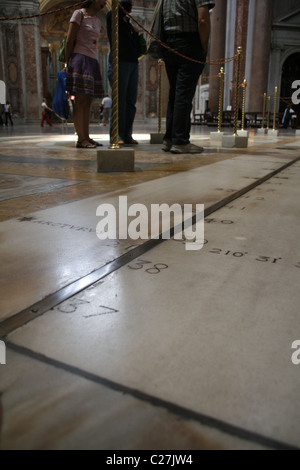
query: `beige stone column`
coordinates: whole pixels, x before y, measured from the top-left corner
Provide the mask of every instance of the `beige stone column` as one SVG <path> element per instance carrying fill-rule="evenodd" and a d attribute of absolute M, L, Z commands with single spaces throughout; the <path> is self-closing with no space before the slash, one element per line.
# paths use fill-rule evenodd
<path fill-rule="evenodd" d="M 271 38 L 272 10 L 273 0 L 261 0 L 256 2 L 255 17 L 255 24 L 253 34 L 253 38 L 252 57 L 247 59 L 251 61 L 251 87 L 256 93 L 250 91 L 249 109 L 254 112 L 258 111 L 262 111 L 263 105 L 263 96 L 267 89 L 268 77 L 269 61 Z"/>
<path fill-rule="evenodd" d="M 219 0 L 212 11 L 211 16 L 211 25 L 210 48 L 210 55 L 209 59 L 219 59 L 225 57 L 226 29 L 226 22 L 227 0 Z M 209 79 L 209 107 L 212 112 L 218 112 L 219 96 L 219 77 Z M 218 76 L 218 74 L 222 65 L 212 65 L 209 69 L 209 76 Z"/>

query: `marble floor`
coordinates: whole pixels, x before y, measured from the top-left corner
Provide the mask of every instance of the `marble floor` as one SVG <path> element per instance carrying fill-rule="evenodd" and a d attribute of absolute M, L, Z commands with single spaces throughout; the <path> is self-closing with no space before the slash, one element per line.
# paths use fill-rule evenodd
<path fill-rule="evenodd" d="M 0 129 L 0 251 L 1 255 L 0 304 L 0 446 L 2 450 L 74 449 L 125 450 L 259 450 L 300 449 L 300 409 L 298 404 L 300 381 L 300 325 L 299 318 L 300 228 L 299 219 L 300 135 L 291 130 L 280 130 L 279 135 L 271 138 L 251 129 L 247 148 L 224 148 L 210 138 L 211 128 L 192 126 L 191 142 L 205 147 L 200 155 L 175 155 L 161 151 L 159 144 L 150 144 L 150 134 L 156 132 L 156 122 L 137 123 L 134 136 L 140 143 L 134 147 L 135 171 L 126 173 L 97 173 L 97 150 L 76 149 L 73 124 L 41 129 L 36 123 Z M 153 207 L 178 205 L 179 219 L 169 213 L 170 235 L 166 236 L 163 218 L 158 223 L 159 238 L 152 233 Z M 116 237 L 103 240 L 103 210 L 116 209 Z M 92 123 L 91 136 L 107 148 L 109 144 L 107 129 Z M 193 227 L 197 243 L 189 240 L 190 233 L 184 225 L 179 236 L 176 229 L 183 216 Z M 204 205 L 204 225 L 196 217 L 196 209 Z M 143 238 L 129 236 L 143 229 Z"/>

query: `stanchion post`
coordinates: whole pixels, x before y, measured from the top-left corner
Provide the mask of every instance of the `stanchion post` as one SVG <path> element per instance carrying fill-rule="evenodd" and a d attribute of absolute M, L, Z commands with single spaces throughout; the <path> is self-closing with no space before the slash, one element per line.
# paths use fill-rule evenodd
<path fill-rule="evenodd" d="M 151 133 L 150 136 L 150 143 L 153 144 L 162 144 L 164 135 L 162 132 L 162 69 L 164 65 L 164 61 L 160 58 L 158 61 L 158 132 L 156 133 Z"/>
<path fill-rule="evenodd" d="M 111 142 L 110 147 L 97 150 L 97 172 L 101 173 L 122 172 L 130 172 L 135 170 L 135 161 L 134 150 L 130 148 L 120 148 L 119 141 L 119 116 L 118 107 L 119 65 L 119 0 L 112 0 L 112 38 L 111 42 L 112 56 L 112 106 L 111 129 Z"/>
<path fill-rule="evenodd" d="M 247 81 L 248 80 L 244 79 L 243 84 L 243 94 L 242 111 L 242 123 L 241 130 L 244 131 L 245 114 L 245 110 L 246 94 Z"/>
<path fill-rule="evenodd" d="M 276 129 L 276 116 L 277 112 L 276 114 L 277 98 L 277 85 L 275 88 L 274 102 L 274 106 L 273 121 L 273 131 L 277 130 Z"/>
<path fill-rule="evenodd" d="M 269 129 L 270 121 L 270 99 L 271 99 L 269 94 L 268 99 L 268 105 L 267 120 L 267 129 Z"/>
<path fill-rule="evenodd" d="M 218 125 L 218 132 L 221 132 L 222 119 L 223 109 L 223 105 L 224 85 L 224 69 L 222 66 L 218 75 L 220 79 L 219 86 L 219 106 Z"/>
<path fill-rule="evenodd" d="M 111 129 L 111 144 L 109 148 L 114 149 L 120 148 L 118 143 L 119 137 L 118 112 L 118 76 L 119 68 L 118 64 L 119 48 L 119 0 L 112 0 L 112 106 Z"/>
<path fill-rule="evenodd" d="M 266 104 L 266 93 L 264 93 L 263 109 L 262 125 L 262 129 L 264 129 L 265 114 Z"/>
<path fill-rule="evenodd" d="M 158 63 L 158 71 L 159 91 L 159 99 L 158 108 L 159 106 L 158 113 L 158 133 L 161 134 L 162 132 L 162 68 L 164 64 L 163 60 L 159 58 Z"/>
<path fill-rule="evenodd" d="M 234 136 L 237 136 L 237 130 L 238 114 L 239 106 L 240 88 L 240 84 L 239 86 L 240 81 L 241 67 L 242 51 L 242 47 L 238 47 L 237 52 L 238 56 L 237 63 L 237 71 L 236 86 L 235 105 L 234 124 Z"/>
<path fill-rule="evenodd" d="M 240 131 L 240 136 L 238 133 L 237 126 L 239 110 L 240 86 L 241 65 L 242 53 L 242 48 L 238 46 L 237 53 L 237 62 L 236 85 L 235 103 L 234 122 L 234 131 L 233 135 L 223 135 L 222 140 L 222 146 L 228 148 L 236 147 L 241 148 L 246 148 L 248 145 L 248 133 L 244 131 Z"/>

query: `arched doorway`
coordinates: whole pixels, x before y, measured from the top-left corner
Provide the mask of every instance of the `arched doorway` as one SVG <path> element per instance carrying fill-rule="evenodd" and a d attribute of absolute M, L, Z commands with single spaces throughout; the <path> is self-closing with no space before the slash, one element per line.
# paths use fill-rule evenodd
<path fill-rule="evenodd" d="M 285 61 L 282 68 L 280 97 L 281 96 L 279 111 L 280 115 L 282 115 L 288 103 L 292 104 L 294 110 L 297 116 L 296 125 L 300 126 L 300 105 L 292 103 L 292 95 L 295 91 L 292 87 L 292 85 L 295 81 L 300 80 L 300 52 L 297 52 L 290 55 Z"/>

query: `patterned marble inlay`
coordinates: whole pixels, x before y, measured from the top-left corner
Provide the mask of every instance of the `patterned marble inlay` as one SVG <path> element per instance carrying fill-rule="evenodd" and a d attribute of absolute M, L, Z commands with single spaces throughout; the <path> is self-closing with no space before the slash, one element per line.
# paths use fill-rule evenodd
<path fill-rule="evenodd" d="M 77 181 L 61 179 L 19 175 L 5 174 L 0 174 L 0 201 L 3 201 L 43 192 L 48 192 L 59 189 L 64 187 L 73 185 L 80 184 L 80 181 Z"/>

